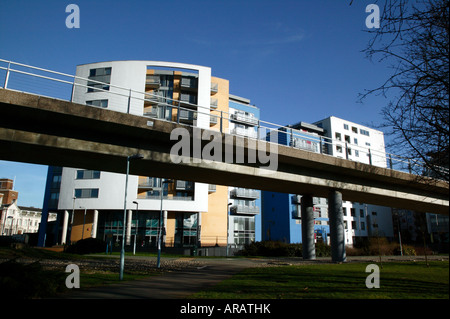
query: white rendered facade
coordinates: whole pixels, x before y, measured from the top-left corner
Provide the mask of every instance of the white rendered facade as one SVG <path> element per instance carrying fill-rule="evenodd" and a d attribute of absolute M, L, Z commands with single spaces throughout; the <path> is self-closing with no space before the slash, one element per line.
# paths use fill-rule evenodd
<path fill-rule="evenodd" d="M 237 187 L 228 187 L 229 200 L 228 200 L 230 207 L 229 211 L 228 236 L 228 244 L 237 247 L 241 247 L 252 242 L 261 240 L 261 233 L 260 229 L 261 219 L 260 213 L 261 209 L 261 191 L 254 189 L 248 189 Z M 257 132 L 257 128 L 260 117 L 260 109 L 251 105 L 250 100 L 230 94 L 229 99 L 229 133 L 254 139 L 258 137 Z"/>
<path fill-rule="evenodd" d="M 384 138 L 383 132 L 333 116 L 314 123 L 316 125 L 324 129 L 324 135 L 332 140 L 332 144 L 327 144 L 327 153 L 333 156 L 382 167 L 387 167 Z M 365 237 L 372 236 L 393 237 L 392 212 L 392 208 L 356 202 L 343 201 L 346 245 L 352 245 L 354 237 Z"/>
<path fill-rule="evenodd" d="M 169 72 L 183 74 L 194 74 L 196 79 L 196 88 L 195 93 L 198 113 L 192 123 L 195 127 L 210 128 L 210 117 L 207 113 L 211 99 L 211 68 L 189 64 L 154 61 L 112 61 L 79 65 L 76 70 L 77 82 L 81 86 L 75 86 L 72 97 L 72 102 L 105 108 L 109 110 L 143 116 L 145 107 L 143 99 L 151 96 L 142 92 L 148 92 L 147 83 L 150 69 L 155 69 L 162 74 Z M 102 214 L 115 212 L 115 216 L 123 215 L 124 203 L 125 175 L 101 171 L 89 171 L 81 169 L 64 167 L 54 179 L 59 185 L 59 192 L 54 194 L 54 202 L 58 207 L 49 207 L 60 211 L 62 229 L 59 234 L 58 243 L 65 243 L 73 221 L 72 212 L 79 215 L 85 210 L 88 214 L 91 227 L 85 226 L 86 220 L 82 222 L 83 226 L 82 237 L 105 237 L 106 231 L 98 233 L 97 229 L 107 228 Z M 202 219 L 201 212 L 208 212 L 208 184 L 196 183 L 191 188 L 192 192 L 189 197 L 179 197 L 165 194 L 162 202 L 164 214 L 164 228 L 168 227 L 168 220 L 172 214 L 172 228 L 178 227 L 179 219 L 173 214 L 177 213 L 186 214 L 182 222 L 188 224 L 195 219 L 196 229 L 200 229 Z M 161 202 L 159 194 L 155 196 L 147 196 L 137 193 L 145 187 L 142 177 L 130 175 L 128 179 L 127 198 L 127 233 L 128 245 L 133 232 L 130 227 L 141 227 L 145 220 L 136 225 L 136 214 L 137 208 L 141 214 L 145 212 L 159 214 Z M 104 82 L 109 82 L 110 85 L 97 86 L 108 91 L 104 92 L 97 89 L 95 81 Z M 154 230 L 145 229 L 145 234 L 155 237 Z M 118 226 L 122 222 L 115 217 L 116 221 L 110 223 Z M 115 241 L 119 239 L 120 231 L 115 231 Z M 154 186 L 161 181 L 147 180 Z M 173 189 L 179 189 L 174 184 Z M 91 82 L 84 80 L 90 78 Z"/>

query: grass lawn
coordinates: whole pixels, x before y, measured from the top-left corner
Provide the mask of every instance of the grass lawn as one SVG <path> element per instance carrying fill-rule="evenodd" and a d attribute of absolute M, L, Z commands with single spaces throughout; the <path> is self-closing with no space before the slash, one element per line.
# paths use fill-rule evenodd
<path fill-rule="evenodd" d="M 318 298 L 383 299 L 407 299 L 411 298 L 428 299 L 449 299 L 449 261 L 434 261 L 429 263 L 429 267 L 423 262 L 395 262 L 383 263 L 383 268 L 380 267 L 380 288 L 368 289 L 365 284 L 367 276 L 371 274 L 364 272 L 368 264 L 360 263 L 328 264 L 272 267 L 266 268 L 252 268 L 235 275 L 231 278 L 222 282 L 208 290 L 194 294 L 189 298 L 241 299 L 314 299 Z"/>

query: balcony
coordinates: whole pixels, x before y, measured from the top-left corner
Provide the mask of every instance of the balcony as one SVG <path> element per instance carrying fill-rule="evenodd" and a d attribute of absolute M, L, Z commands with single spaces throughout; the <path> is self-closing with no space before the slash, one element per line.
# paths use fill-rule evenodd
<path fill-rule="evenodd" d="M 163 96 L 158 94 L 145 94 L 144 97 L 145 101 L 143 102 L 148 104 L 155 105 L 160 103 L 164 103 L 166 102 Z"/>
<path fill-rule="evenodd" d="M 148 177 L 144 178 L 140 177 L 138 183 L 138 188 L 141 189 L 149 189 L 160 188 L 160 180 L 161 179 Z"/>
<path fill-rule="evenodd" d="M 294 206 L 291 213 L 292 213 L 292 218 L 297 219 L 301 219 L 301 210 L 300 206 Z"/>
<path fill-rule="evenodd" d="M 241 198 L 258 199 L 260 196 L 259 191 L 252 189 L 240 188 L 236 188 L 230 191 L 231 195 L 231 196 L 237 198 Z"/>
<path fill-rule="evenodd" d="M 160 77 L 155 75 L 147 75 L 146 78 L 146 89 L 155 89 L 159 88 L 161 84 L 160 81 Z"/>
<path fill-rule="evenodd" d="M 259 214 L 260 211 L 258 206 L 252 206 L 236 205 L 232 205 L 230 209 L 232 213 L 237 214 L 241 214 L 254 215 Z"/>
<path fill-rule="evenodd" d="M 301 205 L 301 195 L 293 195 L 291 198 L 291 202 L 292 204 Z"/>
<path fill-rule="evenodd" d="M 210 115 L 210 125 L 214 125 L 218 123 L 218 119 L 219 117 L 215 115 Z"/>
<path fill-rule="evenodd" d="M 241 136 L 253 138 L 257 138 L 257 131 L 254 130 L 254 128 L 251 128 L 247 129 L 247 128 L 236 127 L 231 130 L 231 134 L 233 134 Z"/>
<path fill-rule="evenodd" d="M 258 124 L 258 120 L 256 117 L 242 114 L 240 113 L 234 113 L 236 114 L 231 114 L 230 119 L 233 121 L 242 123 L 248 125 L 255 126 Z"/>
<path fill-rule="evenodd" d="M 185 93 L 181 93 L 180 96 L 180 104 L 181 104 L 188 107 L 195 108 L 197 107 L 197 96 L 195 95 Z"/>
<path fill-rule="evenodd" d="M 180 84 L 182 89 L 185 90 L 192 91 L 196 91 L 198 87 L 198 79 L 193 77 L 183 77 L 181 78 L 181 82 Z"/>
<path fill-rule="evenodd" d="M 216 185 L 210 184 L 208 186 L 208 193 L 212 193 L 216 192 Z"/>
<path fill-rule="evenodd" d="M 197 113 L 198 112 L 181 109 L 179 111 L 179 119 L 181 123 L 183 123 L 192 124 L 195 119 L 196 121 L 197 117 Z"/>
<path fill-rule="evenodd" d="M 149 117 L 153 118 L 157 118 L 158 116 L 158 107 L 152 106 L 154 107 L 144 109 L 144 111 L 143 115 Z"/>
<path fill-rule="evenodd" d="M 218 92 L 218 83 L 211 82 L 211 94 L 214 94 Z"/>
<path fill-rule="evenodd" d="M 172 196 L 164 195 L 163 198 L 164 201 L 168 200 L 185 201 L 192 201 L 194 200 L 193 196 Z M 160 195 L 153 195 L 145 194 L 141 194 L 137 196 L 137 199 L 142 199 L 155 200 L 159 200 L 161 199 Z"/>
<path fill-rule="evenodd" d="M 215 109 L 217 109 L 218 105 L 218 99 L 216 98 L 211 98 L 210 101 L 210 108 Z"/>
<path fill-rule="evenodd" d="M 294 147 L 295 148 L 301 149 L 313 152 L 319 153 L 319 143 L 317 142 L 299 138 L 295 138 L 295 136 L 290 142 L 290 146 Z"/>
<path fill-rule="evenodd" d="M 177 180 L 175 186 L 176 190 L 191 191 L 195 190 L 194 189 L 194 183 L 189 181 L 187 181 Z"/>

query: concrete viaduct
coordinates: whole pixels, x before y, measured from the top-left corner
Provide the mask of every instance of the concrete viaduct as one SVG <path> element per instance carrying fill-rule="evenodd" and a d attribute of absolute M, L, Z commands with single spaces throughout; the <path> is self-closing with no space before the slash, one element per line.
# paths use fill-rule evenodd
<path fill-rule="evenodd" d="M 170 152 L 176 141 L 169 138 L 175 128 L 183 127 L 189 131 L 191 140 L 197 128 L 175 123 L 138 116 L 10 90 L 0 89 L 0 159 L 14 161 L 125 173 L 127 156 L 139 153 L 145 157 L 141 160 L 134 161 L 130 167 L 130 173 L 137 175 L 180 179 L 213 184 L 250 188 L 303 195 L 302 204 L 302 233 L 305 259 L 315 258 L 313 239 L 314 220 L 313 215 L 312 196 L 329 198 L 330 231 L 333 261 L 345 261 L 345 255 L 342 199 L 386 206 L 447 215 L 449 206 L 448 194 L 449 186 L 446 182 L 306 151 L 281 145 L 277 146 L 278 170 L 269 172 L 260 162 L 251 163 L 248 156 L 262 146 L 270 153 L 270 143 L 261 140 L 258 145 L 247 138 L 220 133 L 222 145 L 232 141 L 233 145 L 244 145 L 245 163 L 228 163 L 224 161 L 193 161 L 175 163 L 171 160 Z M 202 147 L 210 142 L 202 140 Z"/>

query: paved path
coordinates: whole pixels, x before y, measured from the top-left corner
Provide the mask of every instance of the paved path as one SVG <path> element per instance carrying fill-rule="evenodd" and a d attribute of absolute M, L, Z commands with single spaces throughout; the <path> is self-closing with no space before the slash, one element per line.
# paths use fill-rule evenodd
<path fill-rule="evenodd" d="M 153 276 L 139 280 L 126 281 L 122 283 L 105 286 L 83 289 L 79 289 L 63 294 L 60 298 L 79 299 L 125 299 L 129 298 L 138 299 L 174 299 L 185 298 L 199 290 L 224 280 L 244 269 L 253 266 L 253 262 L 244 259 L 236 262 L 236 259 L 214 259 L 207 260 L 198 265 L 181 270 L 166 272 L 160 275 Z"/>
<path fill-rule="evenodd" d="M 200 263 L 195 263 L 193 267 L 186 267 L 186 269 L 173 271 L 139 280 L 128 281 L 117 284 L 84 289 L 80 288 L 61 295 L 60 298 L 69 299 L 179 299 L 186 298 L 190 295 L 209 286 L 216 284 L 249 267 L 266 267 L 282 265 L 331 263 L 329 256 L 328 258 L 318 258 L 313 261 L 305 261 L 300 258 L 253 258 L 214 258 L 194 259 Z M 424 260 L 424 256 L 405 257 L 407 256 L 385 256 L 381 258 L 383 262 L 393 261 Z M 367 257 L 348 257 L 347 262 L 379 262 L 379 256 L 369 256 Z M 448 260 L 448 256 L 430 256 L 429 259 L 439 260 L 443 259 Z"/>

